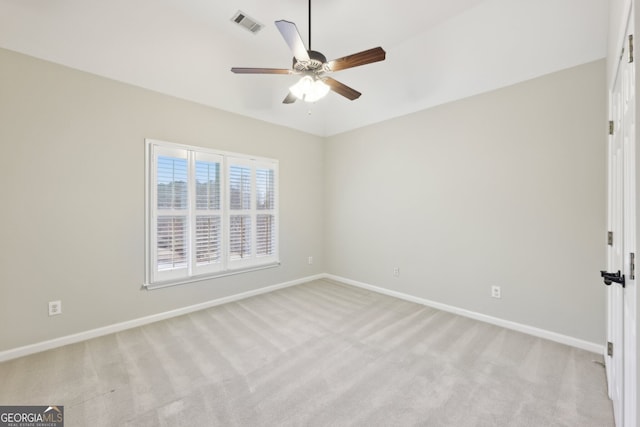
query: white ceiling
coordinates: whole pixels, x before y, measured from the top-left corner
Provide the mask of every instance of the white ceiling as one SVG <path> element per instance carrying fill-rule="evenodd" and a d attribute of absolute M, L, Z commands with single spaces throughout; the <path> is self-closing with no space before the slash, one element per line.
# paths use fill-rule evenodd
<path fill-rule="evenodd" d="M 316 0 L 312 2 L 312 48 L 333 59 L 381 45 L 388 54 L 385 61 L 334 73 L 332 77 L 363 93 L 359 99 L 350 101 L 334 93 L 314 104 L 297 103 L 285 106 L 282 101 L 297 77 L 284 75 L 237 75 L 230 72 L 232 66 L 247 67 L 290 68 L 292 55 L 274 24 L 274 20 L 285 19 L 296 23 L 306 44 L 308 37 L 308 1 L 303 0 L 0 0 L 0 47 L 16 51 L 138 86 L 317 135 L 328 136 L 532 78 L 605 57 L 607 42 L 608 0 Z M 234 24 L 231 19 L 239 9 L 265 26 L 255 35 Z"/>

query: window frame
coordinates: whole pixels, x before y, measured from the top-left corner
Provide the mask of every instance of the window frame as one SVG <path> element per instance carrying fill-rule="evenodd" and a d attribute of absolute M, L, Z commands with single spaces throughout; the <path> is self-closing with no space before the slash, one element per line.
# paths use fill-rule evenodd
<path fill-rule="evenodd" d="M 145 138 L 145 278 L 143 286 L 148 289 L 152 289 L 188 283 L 279 266 L 279 162 L 275 159 L 259 157 Z M 166 214 L 170 216 L 175 212 L 171 210 L 167 213 L 158 208 L 158 156 L 168 156 L 187 159 L 187 181 L 186 237 L 186 268 L 158 270 L 158 218 Z M 252 219 L 251 223 L 252 255 L 239 261 L 231 260 L 230 242 L 231 208 L 230 171 L 232 164 L 251 168 L 250 191 L 250 208 L 242 212 L 248 212 Z M 219 261 L 198 267 L 198 257 L 196 237 L 197 218 L 203 216 L 219 216 L 220 244 Z M 197 162 L 218 163 L 219 180 L 219 210 L 199 209 L 197 204 L 196 169 Z M 257 216 L 264 213 L 273 215 L 273 230 L 268 234 L 273 241 L 273 253 L 265 256 L 258 256 L 256 242 Z M 273 208 L 268 210 L 258 209 L 257 202 L 257 169 L 265 169 L 273 171 Z"/>

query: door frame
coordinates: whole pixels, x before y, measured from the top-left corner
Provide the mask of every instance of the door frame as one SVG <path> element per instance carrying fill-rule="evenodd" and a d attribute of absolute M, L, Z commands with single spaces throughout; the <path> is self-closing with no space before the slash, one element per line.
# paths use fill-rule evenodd
<path fill-rule="evenodd" d="M 636 17 L 635 0 L 630 0 L 624 7 L 616 36 L 617 42 L 613 52 L 609 52 L 609 58 L 614 58 L 615 62 L 612 77 L 607 86 L 609 99 L 609 117 L 613 120 L 612 95 L 623 74 L 627 73 L 621 84 L 621 93 L 627 95 L 628 112 L 622 111 L 622 125 L 613 132 L 621 132 L 623 159 L 623 206 L 622 235 L 618 237 L 623 240 L 622 266 L 626 279 L 626 287 L 622 289 L 622 316 L 623 322 L 622 341 L 614 351 L 623 356 L 622 366 L 623 384 L 621 400 L 622 412 L 618 427 L 637 427 L 637 418 L 638 396 L 637 389 L 638 379 L 637 364 L 638 344 L 636 332 L 638 321 L 637 309 L 638 305 L 636 279 L 631 277 L 630 253 L 636 254 L 636 232 L 639 231 L 636 207 L 637 196 L 636 192 L 640 185 L 636 183 L 636 169 L 640 161 L 636 156 L 636 136 L 637 113 L 639 113 L 637 93 L 635 84 L 638 71 L 632 56 L 628 57 L 633 47 L 628 38 L 628 34 L 634 34 Z M 609 289 L 607 293 L 607 338 L 609 341 L 611 328 L 610 303 L 613 290 Z M 608 223 L 611 227 L 612 189 L 611 182 L 608 183 Z M 613 137 L 609 137 L 608 164 L 612 166 L 612 153 L 611 149 Z M 612 381 L 610 368 L 607 367 L 607 381 L 610 386 Z M 611 249 L 608 249 L 608 265 L 611 259 Z M 610 169 L 607 176 L 610 181 L 613 174 Z M 608 357 L 605 349 L 605 359 Z"/>
<path fill-rule="evenodd" d="M 624 275 L 628 276 L 625 266 L 625 189 L 625 172 L 626 166 L 625 147 L 622 129 L 623 120 L 622 83 L 621 59 L 618 64 L 613 82 L 609 89 L 609 115 L 611 122 L 607 148 L 607 182 L 608 204 L 607 227 L 610 233 L 607 246 L 607 270 L 611 272 L 622 271 Z M 617 427 L 623 427 L 624 413 L 624 320 L 623 314 L 624 306 L 624 294 L 622 286 L 615 282 L 606 287 L 607 303 L 607 346 L 605 346 L 604 356 L 607 379 L 608 396 L 612 400 L 614 415 Z"/>

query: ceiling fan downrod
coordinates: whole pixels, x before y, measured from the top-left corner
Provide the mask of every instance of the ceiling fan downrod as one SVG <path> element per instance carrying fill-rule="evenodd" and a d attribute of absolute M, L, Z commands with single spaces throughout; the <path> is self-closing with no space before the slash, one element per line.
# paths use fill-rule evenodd
<path fill-rule="evenodd" d="M 308 27 L 309 31 L 308 42 L 308 48 L 310 52 L 312 50 L 311 43 L 311 0 L 309 0 L 308 3 Z"/>

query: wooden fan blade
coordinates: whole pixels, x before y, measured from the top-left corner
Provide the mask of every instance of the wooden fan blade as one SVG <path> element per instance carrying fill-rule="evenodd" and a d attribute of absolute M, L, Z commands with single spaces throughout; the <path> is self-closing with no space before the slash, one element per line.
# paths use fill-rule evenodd
<path fill-rule="evenodd" d="M 310 58 L 295 24 L 285 20 L 275 21 L 275 24 L 297 60 L 301 62 L 309 62 Z"/>
<path fill-rule="evenodd" d="M 361 96 L 361 93 L 351 88 L 336 80 L 329 77 L 326 77 L 321 80 L 329 86 L 331 90 L 351 100 L 355 100 Z"/>
<path fill-rule="evenodd" d="M 294 103 L 297 99 L 291 92 L 289 92 L 283 101 L 284 104 L 290 104 Z"/>
<path fill-rule="evenodd" d="M 380 47 L 376 47 L 368 50 L 333 60 L 327 63 L 328 67 L 333 71 L 337 71 L 380 61 L 384 60 L 386 56 L 386 52 Z"/>
<path fill-rule="evenodd" d="M 231 68 L 232 73 L 243 74 L 292 74 L 292 70 L 288 69 L 263 68 L 250 68 L 235 67 Z"/>

